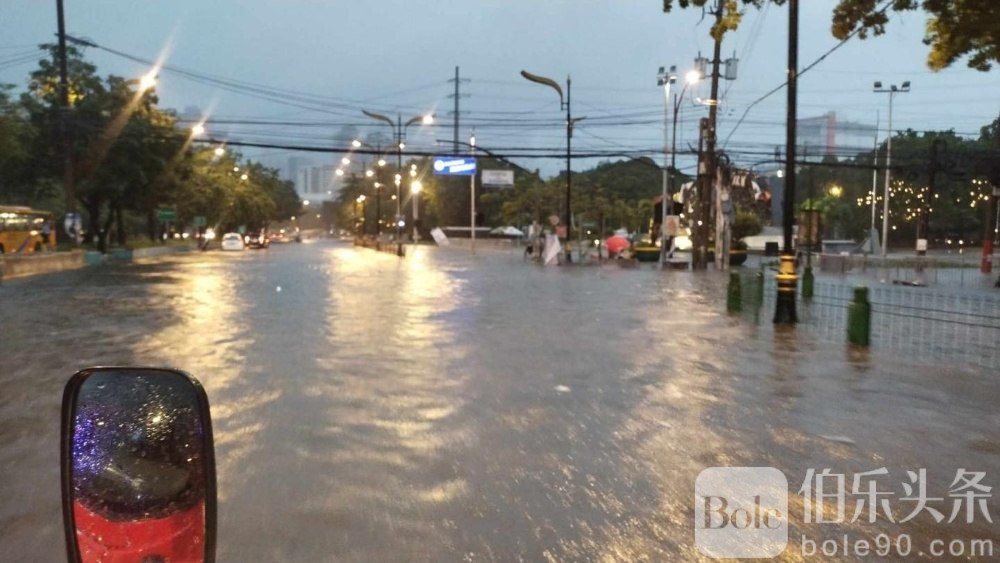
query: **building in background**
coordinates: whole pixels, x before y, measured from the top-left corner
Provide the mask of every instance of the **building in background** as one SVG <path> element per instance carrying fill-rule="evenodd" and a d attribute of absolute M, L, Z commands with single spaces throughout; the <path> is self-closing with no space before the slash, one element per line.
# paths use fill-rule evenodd
<path fill-rule="evenodd" d="M 817 161 L 829 156 L 840 158 L 854 157 L 857 153 L 872 150 L 876 131 L 875 125 L 839 120 L 835 112 L 831 111 L 818 117 L 799 119 L 797 126 L 799 155 L 802 160 Z"/>
<path fill-rule="evenodd" d="M 308 166 L 297 169 L 294 182 L 296 191 L 301 199 L 311 201 L 333 201 L 337 196 L 342 186 L 342 178 L 335 175 L 336 167 L 332 165 L 324 165 L 320 166 Z"/>

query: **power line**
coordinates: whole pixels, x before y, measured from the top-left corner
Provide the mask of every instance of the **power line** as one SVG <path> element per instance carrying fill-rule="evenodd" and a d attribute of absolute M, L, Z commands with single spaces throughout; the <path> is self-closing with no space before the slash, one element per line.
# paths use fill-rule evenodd
<path fill-rule="evenodd" d="M 805 67 L 797 73 L 797 77 L 800 77 L 824 60 L 831 54 L 840 48 L 861 31 L 864 27 L 859 27 L 851 32 L 849 35 L 835 45 L 814 61 Z M 781 84 L 768 92 L 751 103 L 746 109 L 741 117 L 728 135 L 723 144 L 723 149 L 727 145 L 729 140 L 739 127 L 750 110 L 759 103 L 788 85 L 787 79 Z M 883 13 L 887 11 L 891 5 L 892 0 L 886 0 L 885 5 L 874 13 Z"/>

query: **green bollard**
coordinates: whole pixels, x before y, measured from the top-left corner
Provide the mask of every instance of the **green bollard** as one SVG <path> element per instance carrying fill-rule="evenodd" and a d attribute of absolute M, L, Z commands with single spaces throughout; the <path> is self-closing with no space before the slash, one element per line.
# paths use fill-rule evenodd
<path fill-rule="evenodd" d="M 802 280 L 802 295 L 804 300 L 812 300 L 814 293 L 814 275 L 811 266 L 806 266 Z"/>
<path fill-rule="evenodd" d="M 859 286 L 854 288 L 854 299 L 849 306 L 847 333 L 849 343 L 865 346 L 870 346 L 871 310 L 871 305 L 868 299 L 869 291 L 868 287 L 863 286 Z"/>
<path fill-rule="evenodd" d="M 739 313 L 742 309 L 741 283 L 739 274 L 735 272 L 731 272 L 728 286 L 727 299 L 727 311 L 730 313 Z"/>

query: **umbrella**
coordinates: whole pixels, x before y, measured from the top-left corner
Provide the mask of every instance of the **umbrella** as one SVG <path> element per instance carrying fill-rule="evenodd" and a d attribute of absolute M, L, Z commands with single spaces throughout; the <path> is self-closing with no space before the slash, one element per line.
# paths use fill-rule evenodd
<path fill-rule="evenodd" d="M 610 255 L 615 255 L 620 253 L 624 250 L 628 248 L 631 244 L 629 240 L 619 235 L 611 236 L 606 240 L 605 245 Z"/>
<path fill-rule="evenodd" d="M 503 228 L 503 234 L 509 236 L 515 236 L 520 237 L 524 236 L 523 231 L 512 226 L 507 227 Z"/>

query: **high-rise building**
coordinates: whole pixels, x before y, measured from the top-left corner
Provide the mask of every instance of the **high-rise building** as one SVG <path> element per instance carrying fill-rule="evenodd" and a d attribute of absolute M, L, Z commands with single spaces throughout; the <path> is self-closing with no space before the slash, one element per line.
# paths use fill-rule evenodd
<path fill-rule="evenodd" d="M 297 170 L 295 180 L 295 187 L 300 199 L 314 201 L 331 201 L 335 199 L 339 192 L 341 186 L 340 179 L 335 173 L 336 167 L 332 165 L 325 165 L 321 166 L 310 166 Z"/>

